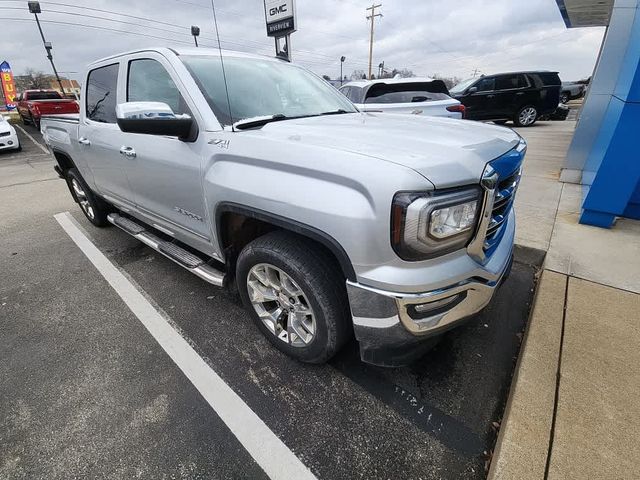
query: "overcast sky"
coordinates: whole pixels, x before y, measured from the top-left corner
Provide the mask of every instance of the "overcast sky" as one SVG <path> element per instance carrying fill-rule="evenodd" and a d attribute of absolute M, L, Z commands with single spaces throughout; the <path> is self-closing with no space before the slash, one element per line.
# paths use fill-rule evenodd
<path fill-rule="evenodd" d="M 384 17 L 376 20 L 374 66 L 384 61 L 387 68 L 410 68 L 415 74 L 467 77 L 476 69 L 485 74 L 524 69 L 556 69 L 564 80 L 584 78 L 592 73 L 604 32 L 603 28 L 566 29 L 554 0 L 380 0 Z M 47 40 L 53 42 L 56 65 L 60 71 L 82 72 L 89 61 L 118 52 L 148 46 L 174 46 L 191 44 L 190 25 L 198 25 L 201 29 L 200 44 L 216 46 L 210 0 L 53 0 L 41 3 L 43 12 L 40 17 Z M 340 55 L 347 56 L 343 71 L 348 75 L 355 69 L 367 70 L 369 26 L 365 17 L 365 8 L 372 3 L 364 0 L 297 0 L 298 31 L 291 36 L 294 62 L 302 64 L 321 74 L 339 77 Z M 26 8 L 27 1 L 0 0 L 0 16 L 3 26 L 0 55 L 10 62 L 16 75 L 29 67 L 51 72 L 36 26 Z M 215 0 L 222 47 L 273 55 L 273 40 L 266 37 L 263 0 Z M 116 32 L 86 27 L 82 24 L 124 31 Z M 156 22 L 116 15 L 117 13 L 151 19 Z M 80 73 L 69 76 L 81 79 Z"/>

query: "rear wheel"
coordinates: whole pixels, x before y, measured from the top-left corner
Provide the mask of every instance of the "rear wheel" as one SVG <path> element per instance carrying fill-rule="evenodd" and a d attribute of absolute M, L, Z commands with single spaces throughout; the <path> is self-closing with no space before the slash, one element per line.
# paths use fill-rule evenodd
<path fill-rule="evenodd" d="M 66 174 L 66 179 L 70 188 L 72 195 L 89 221 L 96 226 L 103 227 L 110 225 L 106 217 L 110 211 L 109 205 L 101 199 L 94 195 L 79 173 L 76 168 L 70 168 Z"/>
<path fill-rule="evenodd" d="M 513 120 L 516 126 L 525 127 L 532 126 L 536 122 L 538 115 L 537 109 L 533 106 L 525 106 L 520 109 L 517 113 Z"/>
<path fill-rule="evenodd" d="M 343 278 L 327 253 L 314 243 L 302 237 L 282 231 L 276 231 L 256 239 L 243 249 L 237 260 L 236 277 L 239 292 L 244 304 L 250 312 L 256 325 L 274 346 L 288 355 L 306 363 L 323 363 L 332 357 L 348 339 L 351 333 L 348 304 Z"/>

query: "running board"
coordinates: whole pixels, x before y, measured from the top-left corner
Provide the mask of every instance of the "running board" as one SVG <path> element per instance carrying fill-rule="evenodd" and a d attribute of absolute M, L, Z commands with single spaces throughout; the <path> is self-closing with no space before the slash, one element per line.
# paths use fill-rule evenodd
<path fill-rule="evenodd" d="M 181 247 L 174 243 L 166 241 L 151 232 L 147 231 L 144 226 L 130 219 L 114 213 L 107 216 L 109 222 L 123 230 L 146 245 L 163 255 L 209 283 L 219 287 L 224 285 L 225 277 L 224 273 L 207 264 L 205 260 Z"/>

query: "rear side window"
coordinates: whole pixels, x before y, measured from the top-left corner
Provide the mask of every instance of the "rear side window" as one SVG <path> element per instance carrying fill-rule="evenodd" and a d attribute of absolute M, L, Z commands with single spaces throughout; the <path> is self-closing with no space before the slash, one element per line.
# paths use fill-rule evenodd
<path fill-rule="evenodd" d="M 119 67 L 118 63 L 95 69 L 89 72 L 87 82 L 86 105 L 86 117 L 91 120 L 104 123 L 116 123 L 117 86 L 117 82 Z"/>
<path fill-rule="evenodd" d="M 443 93 L 434 93 L 422 90 L 408 90 L 410 91 L 384 93 L 374 97 L 369 96 L 365 99 L 365 103 L 389 104 L 398 103 L 413 103 L 447 99 L 449 96 Z"/>
<path fill-rule="evenodd" d="M 561 81 L 558 74 L 554 72 L 540 72 L 533 75 L 538 78 L 540 82 L 541 81 L 544 86 L 548 86 L 561 85 Z"/>
<path fill-rule="evenodd" d="M 524 75 L 520 74 L 514 75 L 508 75 L 500 76 L 496 78 L 496 90 L 507 90 L 511 89 L 524 88 L 528 86 L 528 83 Z"/>
<path fill-rule="evenodd" d="M 158 61 L 150 59 L 141 59 L 139 60 L 132 60 L 129 64 L 127 95 L 127 101 L 132 102 L 146 101 L 161 102 L 167 104 L 172 110 L 174 114 L 191 114 L 179 90 L 164 67 Z"/>

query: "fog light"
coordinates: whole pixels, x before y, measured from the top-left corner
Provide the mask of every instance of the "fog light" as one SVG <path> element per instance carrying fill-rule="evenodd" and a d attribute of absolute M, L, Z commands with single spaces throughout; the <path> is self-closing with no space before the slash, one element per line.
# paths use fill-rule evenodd
<path fill-rule="evenodd" d="M 9 144 L 7 145 L 13 145 L 13 143 L 10 139 L 7 143 Z"/>
<path fill-rule="evenodd" d="M 430 302 L 418 304 L 410 305 L 407 307 L 407 311 L 410 317 L 415 320 L 418 320 L 444 313 L 453 308 L 466 298 L 466 291 L 442 299 Z"/>

